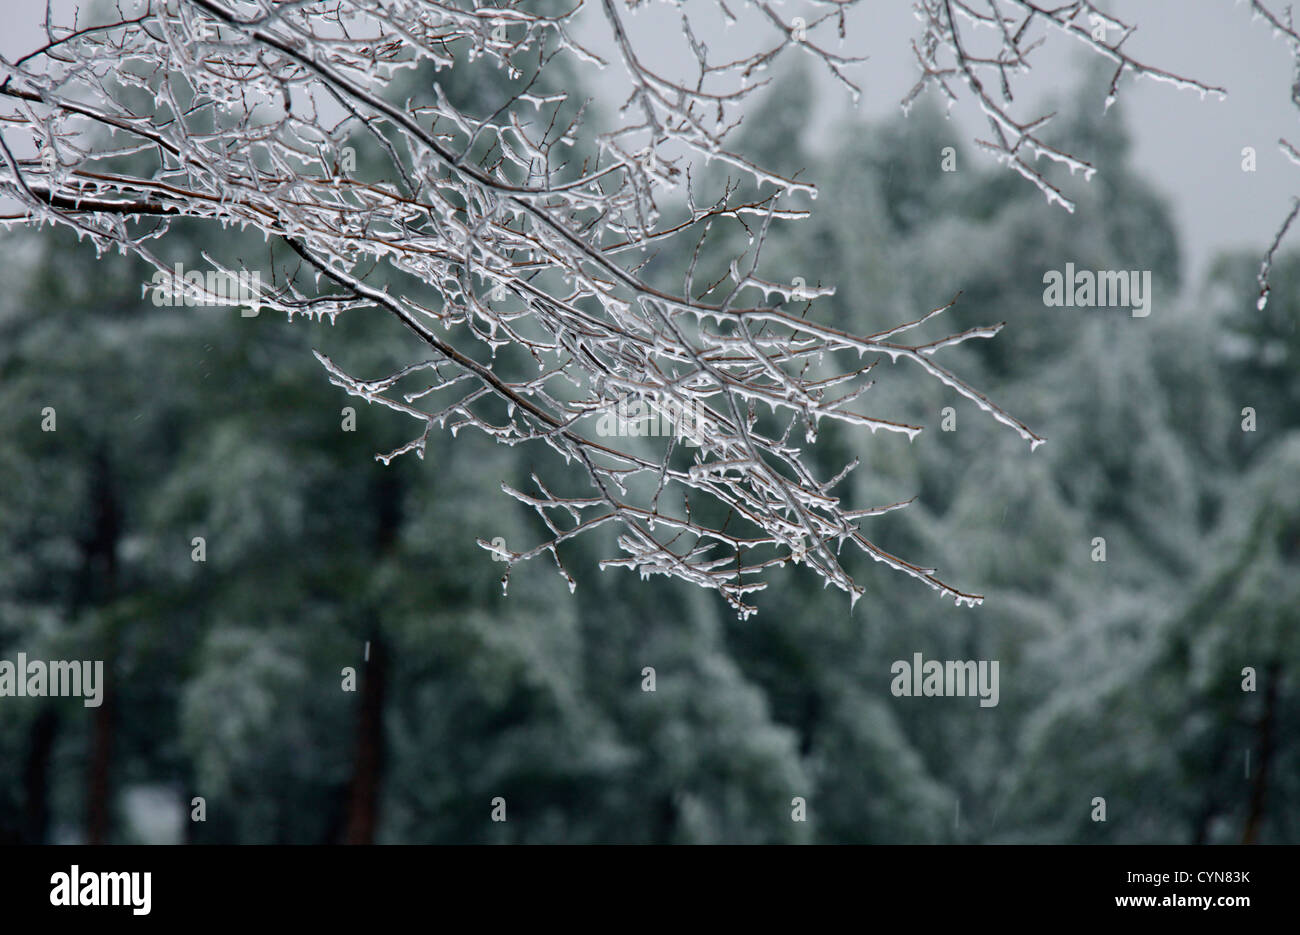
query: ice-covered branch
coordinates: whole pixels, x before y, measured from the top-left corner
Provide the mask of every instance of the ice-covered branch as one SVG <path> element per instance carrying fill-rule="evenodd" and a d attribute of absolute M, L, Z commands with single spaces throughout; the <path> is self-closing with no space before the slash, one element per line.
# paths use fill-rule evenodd
<path fill-rule="evenodd" d="M 836 491 L 858 462 L 827 471 L 812 456 L 820 425 L 827 423 L 916 435 L 921 428 L 871 412 L 869 374 L 880 359 L 903 360 L 962 395 L 1036 447 L 1041 438 L 935 360 L 947 347 L 996 334 L 999 325 L 906 344 L 899 335 L 942 314 L 951 302 L 908 324 L 861 337 L 816 321 L 814 299 L 832 292 L 763 279 L 759 258 L 771 226 L 807 215 L 787 201 L 812 185 L 763 169 L 727 146 L 758 72 L 788 49 L 803 49 L 841 78 L 851 60 L 824 51 L 816 30 L 842 23 L 843 2 L 810 23 L 784 21 L 763 1 L 750 8 L 770 28 L 775 43 L 738 61 L 716 62 L 685 19 L 697 73 L 689 80 L 666 76 L 643 58 L 615 0 L 600 0 L 616 57 L 633 89 L 619 125 L 592 128 L 586 104 L 546 77 L 560 55 L 575 69 L 599 72 L 607 63 L 571 37 L 576 5 L 547 14 L 506 6 L 421 0 L 143 0 L 112 22 L 50 31 L 45 47 L 14 62 L 0 62 L 0 186 L 21 208 L 8 222 L 67 224 L 102 248 L 132 251 L 164 275 L 172 270 L 152 249 L 180 218 L 255 231 L 292 251 L 293 264 L 271 271 L 249 305 L 327 320 L 377 307 L 419 339 L 420 358 L 387 374 L 352 375 L 346 363 L 318 354 L 329 379 L 349 393 L 416 421 L 414 439 L 379 458 L 424 454 L 436 431 L 479 430 L 499 444 L 547 446 L 570 468 L 561 478 L 505 492 L 535 512 L 547 534 L 538 545 L 503 552 L 506 567 L 548 553 L 572 586 L 560 547 L 582 533 L 611 526 L 621 554 L 602 564 L 675 577 L 716 591 L 740 614 L 750 614 L 766 568 L 798 561 L 857 600 L 863 591 L 840 561 L 845 545 L 963 604 L 981 600 L 871 542 L 861 526 L 865 519 L 906 504 L 848 505 Z M 748 247 L 709 288 L 697 293 L 694 273 L 705 242 L 730 230 L 748 234 Z M 696 157 L 725 164 L 767 190 L 744 198 L 730 181 L 712 200 L 699 200 L 691 182 Z M 680 292 L 647 273 L 650 250 L 684 244 Z M 468 103 L 437 81 L 444 69 L 468 69 L 484 92 Z M 661 211 L 655 198 L 685 181 L 686 202 Z"/>
<path fill-rule="evenodd" d="M 1039 188 L 1048 200 L 1073 213 L 1075 205 L 1036 165 L 1043 157 L 1089 179 L 1096 173 L 1094 165 L 1046 141 L 1041 134 L 1054 114 L 1015 115 L 1014 78 L 1032 70 L 1031 56 L 1052 32 L 1078 40 L 1092 53 L 1115 64 L 1105 101 L 1107 110 L 1118 96 L 1120 81 L 1126 73 L 1206 94 L 1227 95 L 1223 89 L 1140 62 L 1122 48 L 1135 29 L 1086 0 L 1049 4 L 1020 0 L 916 0 L 915 12 L 922 25 L 921 38 L 912 45 L 922 76 L 902 101 L 905 111 L 926 88 L 935 88 L 951 106 L 961 98 L 964 89 L 977 103 L 989 122 L 992 138 L 976 144 Z"/>

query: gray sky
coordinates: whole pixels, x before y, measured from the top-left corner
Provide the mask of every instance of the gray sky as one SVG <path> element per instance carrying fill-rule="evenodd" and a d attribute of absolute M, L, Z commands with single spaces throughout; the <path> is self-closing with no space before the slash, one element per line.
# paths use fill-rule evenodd
<path fill-rule="evenodd" d="M 1139 61 L 1228 90 L 1226 101 L 1128 75 L 1121 85 L 1120 106 L 1110 116 L 1125 120 L 1133 139 L 1136 169 L 1167 197 L 1174 210 L 1184 250 L 1184 271 L 1190 287 L 1196 287 L 1212 254 L 1220 249 L 1246 247 L 1262 255 L 1300 189 L 1300 170 L 1281 153 L 1276 142 L 1284 135 L 1300 148 L 1300 114 L 1290 103 L 1293 65 L 1287 48 L 1247 7 L 1232 0 L 1113 0 L 1101 6 L 1138 29 L 1124 48 Z M 867 0 L 849 20 L 845 44 L 829 46 L 842 54 L 869 57 L 852 72 L 864 94 L 856 110 L 866 119 L 898 114 L 899 102 L 919 78 L 910 42 L 920 31 L 910 0 Z M 1034 53 L 1035 72 L 1020 78 L 1015 88 L 1025 117 L 1044 96 L 1074 91 L 1084 54 L 1079 42 L 1064 37 L 1047 43 Z M 639 54 L 662 49 L 671 62 L 683 62 L 679 11 L 667 3 L 654 3 L 627 18 Z M 738 51 L 765 26 L 743 22 L 699 36 L 715 51 Z M 952 113 L 967 141 L 987 133 L 987 121 L 972 102 L 963 101 Z M 842 109 L 852 108 L 847 96 L 827 77 L 820 111 L 822 119 L 842 119 Z M 1249 145 L 1257 150 L 1257 172 L 1242 172 L 1242 149 Z M 597 14 L 587 36 L 599 48 L 602 29 Z M 798 13 L 801 5 L 794 0 L 776 5 L 787 17 Z M 967 147 L 972 158 L 993 161 L 991 157 Z M 1101 99 L 1086 103 L 1102 109 Z M 703 0 L 689 6 L 709 7 Z"/>
<path fill-rule="evenodd" d="M 1112 0 L 1105 8 L 1140 27 L 1125 48 L 1139 60 L 1228 89 L 1226 102 L 1150 81 L 1127 78 L 1121 90 L 1122 114 L 1133 136 L 1137 169 L 1171 200 L 1183 240 L 1185 270 L 1194 286 L 1214 250 L 1243 246 L 1262 253 L 1300 188 L 1300 166 L 1292 166 L 1277 148 L 1278 137 L 1287 136 L 1300 146 L 1298 115 L 1289 102 L 1293 68 L 1285 45 L 1243 5 L 1231 0 Z M 897 113 L 900 99 L 918 78 L 909 42 L 919 31 L 910 0 L 867 0 L 849 21 L 846 42 L 834 50 L 869 57 L 852 74 L 865 93 L 856 111 L 867 119 Z M 644 9 L 625 15 L 638 54 L 647 61 L 663 62 L 666 72 L 685 63 L 679 8 L 662 0 L 651 0 Z M 1035 54 L 1036 72 L 1021 79 L 1019 98 L 1028 105 L 1049 92 L 1065 93 L 1076 85 L 1081 45 L 1063 38 L 1041 47 Z M 5 0 L 7 29 L 0 37 L 0 52 L 11 59 L 40 44 L 45 0 Z M 758 31 L 771 28 L 754 19 L 725 28 L 702 17 L 699 37 L 716 53 L 752 46 Z M 588 0 L 588 22 L 580 36 L 598 51 L 609 47 L 608 30 L 599 16 L 598 3 Z M 988 126 L 973 105 L 963 104 L 952 113 L 968 140 Z M 820 112 L 822 120 L 843 119 L 837 109 L 850 106 L 848 97 L 827 82 Z M 1241 149 L 1249 144 L 1258 150 L 1258 172 L 1241 171 Z M 601 87 L 613 97 L 623 87 L 617 72 Z M 797 0 L 776 4 L 787 17 L 800 12 Z M 705 0 L 688 0 L 687 8 L 705 13 L 713 6 Z M 72 9 L 71 0 L 57 0 L 55 9 Z M 972 159 L 989 158 L 970 149 Z"/>

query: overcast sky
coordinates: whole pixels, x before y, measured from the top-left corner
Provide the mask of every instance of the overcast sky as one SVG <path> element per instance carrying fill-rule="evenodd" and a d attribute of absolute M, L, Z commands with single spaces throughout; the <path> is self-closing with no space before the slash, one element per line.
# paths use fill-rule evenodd
<path fill-rule="evenodd" d="M 1228 89 L 1226 102 L 1150 81 L 1126 79 L 1121 95 L 1124 108 L 1111 114 L 1127 121 L 1134 140 L 1137 167 L 1173 204 L 1185 248 L 1185 273 L 1196 281 L 1213 251 L 1231 246 L 1263 251 L 1300 188 L 1300 166 L 1291 165 L 1277 148 L 1278 137 L 1287 136 L 1300 146 L 1299 116 L 1289 101 L 1293 70 L 1286 45 L 1236 0 L 1112 0 L 1103 7 L 1140 28 L 1125 46 L 1139 60 Z M 845 44 L 830 43 L 837 51 L 869 58 L 852 73 L 864 92 L 856 111 L 865 119 L 897 113 L 900 100 L 919 76 L 909 44 L 919 28 L 910 0 L 865 0 L 850 18 Z M 679 8 L 663 0 L 651 0 L 643 9 L 626 17 L 638 54 L 647 61 L 663 62 L 668 70 L 684 61 Z M 1076 87 L 1081 45 L 1064 38 L 1035 52 L 1036 73 L 1023 79 L 1021 100 L 1029 104 L 1049 92 L 1063 93 Z M 6 29 L 0 37 L 0 52 L 11 60 L 40 44 L 45 0 L 5 0 Z M 700 10 L 704 26 L 699 37 L 718 53 L 751 46 L 769 26 L 754 18 L 728 28 L 708 21 L 711 0 L 686 0 L 687 9 Z M 588 0 L 588 23 L 580 35 L 596 49 L 608 49 L 608 33 L 595 2 Z M 837 108 L 850 106 L 847 97 L 827 82 L 819 106 L 820 119 L 841 119 Z M 988 126 L 972 105 L 953 111 L 968 140 Z M 1241 171 L 1242 147 L 1254 146 L 1258 153 L 1258 172 Z M 798 2 L 776 3 L 786 17 L 798 13 Z M 621 87 L 616 74 L 601 89 L 612 94 Z M 70 9 L 77 4 L 60 0 L 55 9 Z M 972 158 L 989 158 L 970 149 Z M 744 0 L 729 5 L 740 10 Z"/>
<path fill-rule="evenodd" d="M 1175 211 L 1184 249 L 1184 272 L 1195 287 L 1214 251 L 1243 246 L 1263 254 L 1300 188 L 1300 166 L 1292 165 L 1277 147 L 1279 137 L 1286 136 L 1300 147 L 1300 116 L 1289 100 L 1294 71 L 1288 49 L 1246 5 L 1232 0 L 1114 0 L 1098 5 L 1139 28 L 1124 46 L 1135 59 L 1228 90 L 1226 101 L 1131 76 L 1121 84 L 1121 106 L 1110 115 L 1125 120 L 1132 135 L 1137 169 L 1168 198 Z M 853 14 L 843 46 L 831 41 L 834 51 L 869 58 L 852 73 L 865 93 L 856 109 L 866 119 L 897 114 L 900 100 L 919 78 L 910 42 L 920 31 L 910 0 L 865 0 Z M 1017 99 L 1030 106 L 1049 94 L 1064 94 L 1076 89 L 1084 53 L 1079 42 L 1063 38 L 1049 42 L 1034 53 L 1035 72 L 1019 79 Z M 680 14 L 670 3 L 652 3 L 628 18 L 638 50 L 680 50 Z M 735 25 L 700 36 L 719 52 L 745 47 L 740 35 L 754 40 L 763 23 Z M 968 140 L 987 134 L 987 121 L 974 105 L 965 101 L 952 112 Z M 848 98 L 827 78 L 819 108 L 823 119 L 835 119 Z M 1257 172 L 1242 172 L 1242 149 L 1249 145 L 1257 150 Z M 800 6 L 794 0 L 777 6 L 792 17 Z M 589 34 L 596 43 L 602 30 L 596 15 Z M 686 6 L 708 9 L 708 0 L 692 0 Z M 972 158 L 992 159 L 969 148 Z M 1101 99 L 1085 103 L 1102 109 Z"/>

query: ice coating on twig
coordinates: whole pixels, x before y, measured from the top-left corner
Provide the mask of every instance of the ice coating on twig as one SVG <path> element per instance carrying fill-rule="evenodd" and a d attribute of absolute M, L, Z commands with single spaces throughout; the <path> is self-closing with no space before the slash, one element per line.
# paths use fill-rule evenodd
<path fill-rule="evenodd" d="M 51 31 L 43 51 L 0 66 L 0 103 L 38 142 L 32 158 L 0 146 L 0 185 L 24 206 L 17 223 L 68 225 L 99 248 L 131 250 L 160 272 L 170 268 L 151 248 L 179 217 L 257 231 L 290 249 L 295 268 L 268 271 L 256 304 L 275 313 L 327 320 L 378 307 L 422 342 L 419 358 L 383 375 L 359 377 L 343 362 L 316 354 L 329 380 L 353 395 L 416 421 L 418 434 L 378 459 L 424 454 L 440 433 L 481 432 L 499 444 L 547 446 L 569 467 L 562 480 L 502 489 L 537 514 L 549 534 L 537 545 L 504 551 L 503 591 L 514 564 L 547 554 L 571 590 L 578 584 L 559 556 L 564 543 L 599 527 L 613 528 L 619 554 L 600 565 L 674 577 L 716 591 L 744 617 L 767 572 L 792 558 L 857 601 L 864 591 L 840 562 L 845 544 L 965 606 L 981 601 L 871 542 L 859 524 L 909 503 L 848 504 L 839 492 L 858 460 L 822 475 L 808 455 L 828 422 L 916 437 L 922 428 L 869 411 L 870 372 L 882 358 L 903 363 L 951 388 L 1036 447 L 1040 437 L 935 360 L 963 341 L 994 337 L 1000 324 L 909 344 L 905 333 L 951 309 L 952 301 L 911 322 L 862 337 L 818 321 L 819 299 L 835 294 L 833 284 L 779 282 L 759 267 L 771 226 L 807 217 L 799 198 L 817 195 L 813 183 L 773 173 L 728 148 L 741 105 L 765 84 L 761 76 L 785 53 L 811 56 L 855 94 L 846 70 L 855 60 L 827 52 L 823 38 L 842 28 L 843 2 L 797 27 L 763 1 L 748 5 L 771 43 L 735 61 L 714 61 L 687 4 L 680 7 L 697 74 L 684 81 L 651 68 L 624 22 L 636 4 L 599 0 L 618 57 L 608 62 L 576 43 L 572 32 L 578 5 L 550 17 L 507 6 L 422 0 L 339 0 L 333 4 L 168 0 L 110 22 Z M 578 70 L 620 69 L 633 88 L 617 125 L 589 127 L 586 103 L 547 81 L 545 66 L 561 54 Z M 458 103 L 440 80 L 411 82 L 449 67 L 498 74 L 499 106 Z M 715 283 L 694 281 L 704 242 L 727 231 L 744 231 L 746 246 Z M 686 247 L 679 292 L 648 280 L 645 263 L 679 238 Z M 701 162 L 720 164 L 752 181 L 759 194 L 741 196 L 732 181 L 705 199 L 696 190 Z M 669 187 L 685 194 L 684 207 L 663 211 L 656 198 Z"/>

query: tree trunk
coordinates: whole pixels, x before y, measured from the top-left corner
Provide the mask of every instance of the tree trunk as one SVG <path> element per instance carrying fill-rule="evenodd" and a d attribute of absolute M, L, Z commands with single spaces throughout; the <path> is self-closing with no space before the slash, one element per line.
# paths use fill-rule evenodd
<path fill-rule="evenodd" d="M 370 659 L 364 666 L 361 682 L 353 774 L 348 795 L 347 822 L 344 833 L 344 844 L 373 844 L 378 820 L 378 803 L 384 755 L 383 730 L 383 707 L 387 684 L 387 651 L 382 640 L 373 637 L 370 641 Z"/>
<path fill-rule="evenodd" d="M 1247 816 L 1241 844 L 1254 844 L 1258 842 L 1259 833 L 1264 817 L 1268 778 L 1274 750 L 1274 725 L 1276 713 L 1280 667 L 1275 661 L 1267 667 L 1264 676 L 1267 682 L 1265 689 L 1264 708 L 1258 727 L 1259 746 L 1258 767 L 1252 778 L 1252 785 Z"/>
<path fill-rule="evenodd" d="M 86 797 L 86 835 L 89 844 L 104 844 L 108 838 L 111 819 L 111 778 L 114 726 L 115 693 L 112 682 L 116 655 L 116 622 L 112 617 L 112 605 L 117 596 L 117 552 L 122 523 L 117 490 L 106 449 L 101 445 L 93 459 L 90 496 L 93 519 L 87 538 L 82 542 L 83 566 L 74 601 L 77 608 L 89 605 L 108 610 L 107 629 L 100 644 L 104 666 L 103 702 L 93 710 Z"/>
<path fill-rule="evenodd" d="M 94 709 L 88 779 L 87 814 L 87 843 L 94 845 L 107 844 L 110 822 L 111 786 L 110 777 L 114 735 L 113 719 L 114 693 L 107 683 L 104 687 L 101 705 Z M 109 667 L 106 661 L 105 669 L 106 675 Z"/>
<path fill-rule="evenodd" d="M 347 814 L 343 840 L 347 844 L 373 844 L 378 824 L 379 803 L 385 754 L 384 731 L 384 703 L 388 685 L 388 651 L 381 634 L 382 596 L 377 596 L 368 612 L 369 658 L 362 669 L 353 773 L 348 789 Z M 402 486 L 399 471 L 389 468 L 379 473 L 373 486 L 371 499 L 376 519 L 375 534 L 375 555 L 378 562 L 386 561 L 395 550 L 401 525 Z"/>
<path fill-rule="evenodd" d="M 49 767 L 58 726 L 58 716 L 54 708 L 47 706 L 37 716 L 30 728 L 28 748 L 23 771 L 24 802 L 23 819 L 20 841 L 26 844 L 44 844 L 48 842 L 49 819 Z"/>

